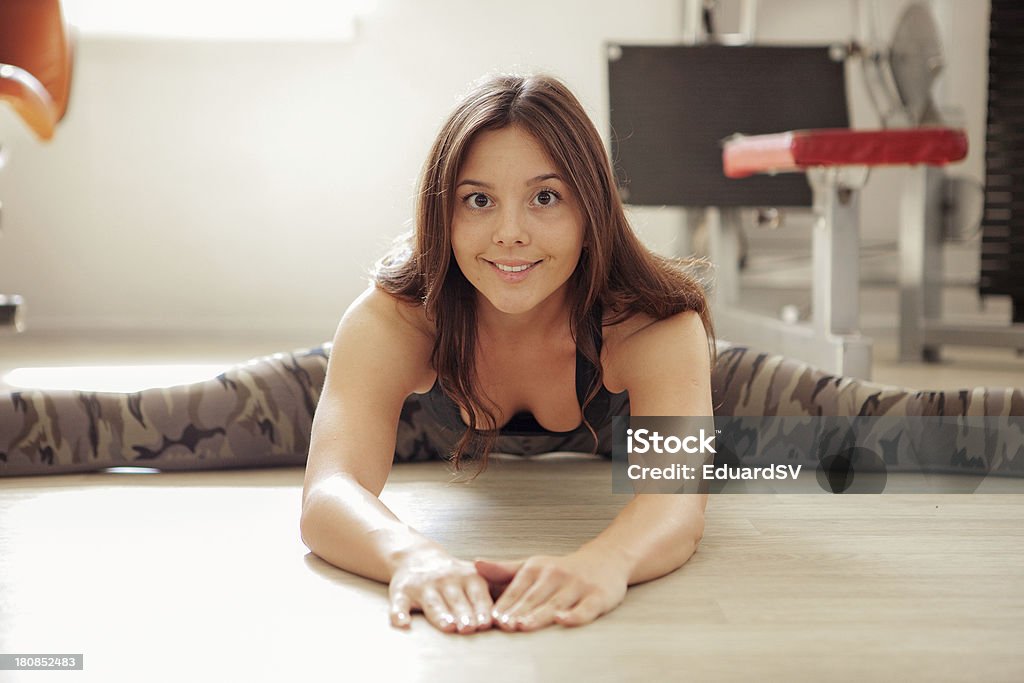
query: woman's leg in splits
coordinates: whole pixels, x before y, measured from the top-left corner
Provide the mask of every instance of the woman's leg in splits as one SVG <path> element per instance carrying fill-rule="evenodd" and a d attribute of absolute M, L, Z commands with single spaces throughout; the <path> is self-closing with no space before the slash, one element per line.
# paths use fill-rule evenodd
<path fill-rule="evenodd" d="M 313 416 L 324 382 L 331 345 L 327 344 L 307 350 L 264 357 L 233 367 L 216 378 L 199 383 L 127 393 L 25 390 L 0 395 L 0 476 L 33 475 L 94 471 L 112 467 L 148 467 L 163 470 L 190 470 L 303 465 L 306 461 Z M 397 436 L 395 461 L 438 458 L 436 444 L 414 394 L 405 404 Z"/>
<path fill-rule="evenodd" d="M 131 393 L 49 392 L 32 390 L 0 394 L 0 476 L 82 472 L 114 467 L 138 466 L 169 470 L 194 470 L 305 464 L 314 411 L 323 385 L 331 344 L 308 350 L 270 356 L 242 364 L 207 382 Z M 722 344 L 713 376 L 716 415 L 880 415 L 927 416 L 960 415 L 1024 416 L 1024 392 L 1020 389 L 984 389 L 938 392 L 916 391 L 829 375 L 798 361 Z M 398 428 L 394 460 L 398 462 L 445 458 L 454 442 L 453 437 L 431 421 L 414 394 L 405 401 Z"/>
<path fill-rule="evenodd" d="M 942 391 L 922 391 L 832 375 L 794 359 L 759 352 L 744 346 L 721 343 L 712 379 L 715 415 L 740 417 L 769 416 L 815 417 L 824 416 L 886 418 L 875 422 L 860 422 L 872 446 L 887 442 L 886 465 L 892 468 L 960 473 L 964 472 L 1024 475 L 1024 388 L 979 387 Z M 795 444 L 795 431 L 779 436 Z M 792 427 L 807 422 L 793 421 Z M 854 424 L 838 420 L 835 424 Z"/>
<path fill-rule="evenodd" d="M 712 380 L 715 413 L 719 415 L 740 416 L 869 416 L 896 415 L 910 417 L 937 416 L 1024 416 L 1024 391 L 1020 388 L 998 388 L 978 387 L 960 390 L 922 391 L 829 374 L 806 363 L 780 355 L 764 353 L 748 347 L 720 342 Z"/>

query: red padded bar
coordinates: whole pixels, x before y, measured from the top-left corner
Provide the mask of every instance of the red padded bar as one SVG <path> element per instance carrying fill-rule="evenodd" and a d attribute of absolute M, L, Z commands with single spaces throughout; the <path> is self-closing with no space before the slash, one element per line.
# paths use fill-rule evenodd
<path fill-rule="evenodd" d="M 966 155 L 968 146 L 964 130 L 934 127 L 930 128 L 871 130 L 828 129 L 797 131 L 777 134 L 753 136 L 738 136 L 726 141 L 723 153 L 723 166 L 726 177 L 741 178 L 757 173 L 793 172 L 816 166 L 943 165 L 963 159 Z"/>

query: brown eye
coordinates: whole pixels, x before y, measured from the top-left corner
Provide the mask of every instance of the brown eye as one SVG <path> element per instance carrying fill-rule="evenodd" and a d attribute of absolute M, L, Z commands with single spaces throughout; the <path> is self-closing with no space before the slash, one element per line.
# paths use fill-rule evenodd
<path fill-rule="evenodd" d="M 476 208 L 486 208 L 489 204 L 489 199 L 486 195 L 479 193 L 475 193 L 469 197 Z"/>
<path fill-rule="evenodd" d="M 557 202 L 558 198 L 558 195 L 552 191 L 548 190 L 542 190 L 537 194 L 536 199 L 537 203 L 542 206 L 549 206 Z"/>

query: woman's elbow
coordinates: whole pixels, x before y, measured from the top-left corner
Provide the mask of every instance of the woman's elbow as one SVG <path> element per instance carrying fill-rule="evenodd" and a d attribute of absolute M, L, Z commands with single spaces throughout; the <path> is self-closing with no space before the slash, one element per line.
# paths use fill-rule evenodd
<path fill-rule="evenodd" d="M 312 540 L 314 536 L 314 528 L 315 524 L 309 511 L 308 505 L 304 504 L 302 512 L 300 516 L 299 525 L 300 538 L 302 542 L 310 551 L 314 551 Z"/>
<path fill-rule="evenodd" d="M 693 551 L 695 551 L 703 538 L 705 529 L 705 518 L 703 510 L 697 509 L 693 513 L 685 526 L 684 532 L 687 543 L 692 546 Z"/>
<path fill-rule="evenodd" d="M 317 539 L 322 537 L 323 522 L 322 497 L 319 490 L 315 487 L 310 490 L 309 495 L 304 496 L 302 504 L 299 522 L 299 529 L 301 541 L 307 548 L 315 553 Z"/>
<path fill-rule="evenodd" d="M 701 522 L 695 529 L 692 537 L 694 550 L 696 550 L 704 536 L 704 525 L 702 519 Z"/>

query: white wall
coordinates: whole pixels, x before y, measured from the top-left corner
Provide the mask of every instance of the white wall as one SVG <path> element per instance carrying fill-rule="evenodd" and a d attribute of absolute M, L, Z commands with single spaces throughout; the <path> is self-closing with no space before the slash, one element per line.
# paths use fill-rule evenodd
<path fill-rule="evenodd" d="M 40 330 L 128 329 L 267 332 L 287 327 L 327 339 L 345 307 L 365 285 L 364 271 L 410 218 L 415 178 L 439 123 L 472 80 L 493 70 L 547 70 L 568 81 L 604 132 L 608 126 L 604 41 L 671 43 L 682 36 L 682 0 L 565 0 L 483 4 L 466 0 L 378 0 L 376 10 L 361 21 L 356 39 L 348 45 L 266 45 L 80 40 L 70 111 L 52 144 L 39 145 L 7 108 L 0 109 L 0 137 L 12 158 L 0 175 L 4 230 L 0 243 L 0 292 L 23 294 L 29 302 L 29 325 Z M 935 0 L 952 68 L 943 94 L 964 107 L 975 148 L 980 147 L 983 113 L 986 2 Z M 761 38 L 818 42 L 849 38 L 850 13 L 848 0 L 762 0 L 759 33 Z M 640 234 L 655 248 L 671 252 L 680 221 L 677 209 L 634 211 Z M 972 151 L 971 169 L 980 174 L 980 155 Z"/>

